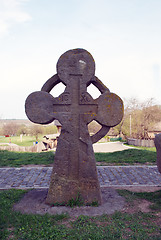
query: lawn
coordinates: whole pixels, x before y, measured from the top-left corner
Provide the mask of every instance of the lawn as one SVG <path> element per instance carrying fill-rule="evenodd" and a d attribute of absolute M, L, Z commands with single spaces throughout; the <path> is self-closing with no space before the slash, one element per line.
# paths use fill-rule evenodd
<path fill-rule="evenodd" d="M 18 144 L 16 145 L 23 146 L 32 146 L 34 141 L 35 142 L 36 142 L 36 138 L 33 136 L 23 136 L 22 139 L 22 143 L 20 137 L 21 136 L 13 136 L 11 137 L 1 137 L 0 139 L 0 143 L 9 143 L 11 140 L 11 143 Z M 44 135 L 40 135 L 38 139 L 38 141 L 42 141 Z"/>
<path fill-rule="evenodd" d="M 23 165 L 32 165 L 30 164 L 39 165 L 49 165 L 53 163 L 54 159 L 54 153 L 52 152 L 30 153 L 32 152 L 13 152 L 5 150 L 0 150 L 0 167 L 5 166 L 15 167 L 19 167 Z"/>
<path fill-rule="evenodd" d="M 95 153 L 95 157 L 97 162 L 101 162 L 102 164 L 111 165 L 111 164 L 118 165 L 122 165 L 145 164 L 156 164 L 156 151 L 149 149 L 151 150 L 139 149 L 130 149 L 122 151 L 121 151 L 109 153 Z"/>
<path fill-rule="evenodd" d="M 86 240 L 125 239 L 138 239 L 142 240 L 153 239 L 161 239 L 160 216 L 160 209 L 156 208 L 148 213 L 137 211 L 133 213 L 116 212 L 111 215 L 104 215 L 95 217 L 81 216 L 73 218 L 65 214 L 57 215 L 33 215 L 22 214 L 18 212 L 14 212 L 12 209 L 13 204 L 21 198 L 25 192 L 24 190 L 16 190 L 12 190 L 0 191 L 0 239 L 4 240 L 11 239 L 18 240 L 16 239 L 45 240 L 54 239 L 59 240 L 63 239 L 76 240 L 81 240 L 88 239 Z M 122 194 L 127 198 L 127 201 L 140 201 L 140 196 L 135 195 L 135 193 L 122 190 Z M 148 195 L 142 193 L 142 198 L 153 203 L 158 200 L 158 194 L 150 193 Z"/>
<path fill-rule="evenodd" d="M 136 149 L 129 149 L 127 150 L 110 153 L 95 153 L 96 162 L 99 162 L 99 164 L 106 165 L 123 165 L 144 164 L 156 164 L 156 153 L 155 151 Z M 39 153 L 17 152 L 12 152 L 5 150 L 0 150 L 0 164 L 1 168 L 3 166 L 18 167 L 22 165 L 26 165 L 31 164 L 38 165 L 42 164 L 47 166 L 54 162 L 54 152 L 43 152 Z"/>

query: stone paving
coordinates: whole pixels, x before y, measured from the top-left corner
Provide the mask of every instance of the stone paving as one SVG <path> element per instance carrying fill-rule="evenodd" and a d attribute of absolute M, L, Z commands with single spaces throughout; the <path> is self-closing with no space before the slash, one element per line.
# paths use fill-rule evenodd
<path fill-rule="evenodd" d="M 101 187 L 109 187 L 116 186 L 114 187 L 135 186 L 153 186 L 157 187 L 161 186 L 161 175 L 158 171 L 156 166 L 147 166 L 98 166 L 97 169 L 100 183 Z M 6 167 L 8 168 L 0 168 L 0 189 L 8 189 L 15 188 L 19 189 L 36 188 L 48 188 L 49 184 L 52 167 L 32 167 L 12 168 Z"/>
<path fill-rule="evenodd" d="M 108 152 L 112 152 L 121 151 L 129 149 L 134 149 L 135 147 L 128 146 L 121 142 L 117 141 L 118 142 L 107 142 L 101 143 L 101 142 L 93 144 L 94 153 L 95 152 L 103 152 L 107 153 Z"/>

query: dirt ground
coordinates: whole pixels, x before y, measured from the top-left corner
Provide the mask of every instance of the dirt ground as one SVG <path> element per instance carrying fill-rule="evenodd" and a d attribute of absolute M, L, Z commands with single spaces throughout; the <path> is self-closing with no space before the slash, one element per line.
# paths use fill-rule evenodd
<path fill-rule="evenodd" d="M 68 213 L 71 217 L 75 216 L 76 217 L 80 215 L 95 216 L 105 214 L 111 214 L 115 212 L 115 211 L 119 211 L 124 208 L 125 203 L 125 199 L 119 195 L 115 189 L 111 188 L 103 188 L 101 189 L 102 199 L 102 203 L 100 206 L 96 207 L 88 206 L 74 207 L 74 208 L 63 206 L 58 206 L 50 207 L 52 206 L 46 204 L 45 201 L 47 194 L 47 189 L 35 189 L 28 192 L 18 203 L 14 205 L 13 209 L 16 211 L 20 211 L 21 213 L 46 214 L 46 213 L 53 214 L 57 214 Z"/>
<path fill-rule="evenodd" d="M 121 212 L 125 212 L 131 214 L 136 213 L 142 211 L 140 212 L 146 213 L 151 212 L 150 205 L 152 204 L 151 202 L 144 199 L 139 199 L 139 202 L 138 200 L 134 200 L 132 204 L 132 206 L 130 202 L 125 204 L 121 211 Z M 137 186 L 132 186 L 128 187 L 129 186 L 121 188 L 122 187 L 120 187 L 116 189 L 121 189 L 128 190 L 134 192 L 153 192 L 161 190 L 161 187 L 157 187 L 149 186 L 151 187 L 145 186 L 147 187 Z"/>
<path fill-rule="evenodd" d="M 25 194 L 23 198 L 17 203 L 12 207 L 16 211 L 20 211 L 21 213 L 34 214 L 38 214 L 42 215 L 47 213 L 52 215 L 57 214 L 67 213 L 72 217 L 78 217 L 79 215 L 96 216 L 104 214 L 112 214 L 116 211 L 126 212 L 128 213 L 132 213 L 140 211 L 145 212 L 150 212 L 150 208 L 149 207 L 151 203 L 145 200 L 134 201 L 132 206 L 128 203 L 126 203 L 126 200 L 121 196 L 117 193 L 116 189 L 107 187 L 103 188 L 101 188 L 102 199 L 102 203 L 100 206 L 96 207 L 86 206 L 78 207 L 70 208 L 72 207 L 60 206 L 56 206 L 52 207 L 52 206 L 46 204 L 45 201 L 47 194 L 47 189 L 36 189 L 32 190 Z M 151 192 L 156 191 L 161 189 L 161 188 L 157 187 L 127 187 L 126 189 L 131 191 L 138 192 Z"/>

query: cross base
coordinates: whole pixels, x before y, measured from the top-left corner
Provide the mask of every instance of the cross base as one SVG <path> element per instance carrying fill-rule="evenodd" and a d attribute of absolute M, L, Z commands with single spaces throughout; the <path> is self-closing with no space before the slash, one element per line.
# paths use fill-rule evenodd
<path fill-rule="evenodd" d="M 54 176 L 54 170 L 51 177 L 51 179 L 50 186 L 47 197 L 46 202 L 48 204 L 54 204 L 63 203 L 67 204 L 71 199 L 76 199 L 79 193 L 82 199 L 84 204 L 90 204 L 93 202 L 98 202 L 98 204 L 101 204 L 101 195 L 99 183 L 97 179 L 96 180 L 86 179 L 75 180 L 71 180 L 65 177 L 58 177 Z"/>

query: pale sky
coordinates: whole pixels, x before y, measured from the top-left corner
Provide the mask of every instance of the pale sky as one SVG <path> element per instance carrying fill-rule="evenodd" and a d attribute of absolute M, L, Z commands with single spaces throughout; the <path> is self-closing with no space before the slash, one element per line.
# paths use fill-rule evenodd
<path fill-rule="evenodd" d="M 161 102 L 161 0 L 0 0 L 0 79 L 1 83 L 0 88 L 0 118 L 15 119 L 22 119 L 26 118 L 24 108 L 25 100 L 31 92 L 40 90 L 45 81 L 56 73 L 56 63 L 61 54 L 70 49 L 79 48 L 83 48 L 90 52 L 95 59 L 96 67 L 96 71 L 95 75 L 113 92 L 123 98 L 129 98 L 133 97 L 143 100 L 154 97 L 159 105 Z"/>

